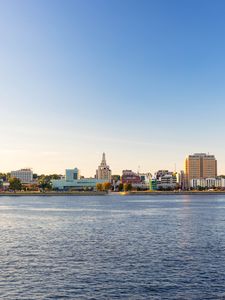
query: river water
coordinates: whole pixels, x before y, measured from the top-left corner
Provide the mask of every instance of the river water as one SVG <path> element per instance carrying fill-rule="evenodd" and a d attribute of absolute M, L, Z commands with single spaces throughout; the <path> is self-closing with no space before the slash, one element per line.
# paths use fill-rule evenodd
<path fill-rule="evenodd" d="M 0 197 L 0 299 L 8 300 L 19 299 L 176 299 L 225 299 L 225 196 L 217 195 L 213 196 L 119 196 L 79 197 L 75 196 L 63 197 Z"/>

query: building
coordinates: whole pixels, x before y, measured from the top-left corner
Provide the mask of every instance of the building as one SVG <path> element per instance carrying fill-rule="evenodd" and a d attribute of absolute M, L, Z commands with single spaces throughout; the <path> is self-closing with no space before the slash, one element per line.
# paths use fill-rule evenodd
<path fill-rule="evenodd" d="M 15 171 L 11 171 L 11 178 L 16 178 L 20 180 L 22 184 L 28 184 L 33 182 L 33 174 L 32 170 L 27 168 L 28 169 L 23 169 Z"/>
<path fill-rule="evenodd" d="M 123 184 L 125 183 L 130 184 L 132 184 L 132 186 L 137 186 L 135 185 L 141 184 L 141 179 L 139 175 L 131 170 L 124 170 L 122 171 L 122 175 L 121 179 Z"/>
<path fill-rule="evenodd" d="M 79 170 L 76 168 L 73 169 L 67 169 L 65 172 L 65 177 L 61 179 L 53 180 L 51 180 L 52 188 L 55 190 L 67 191 L 74 190 L 80 191 L 83 190 L 96 190 L 96 184 L 99 183 L 103 183 L 108 181 L 94 178 L 83 178 L 80 174 Z"/>
<path fill-rule="evenodd" d="M 150 181 L 150 184 L 149 189 L 153 191 L 156 191 L 157 189 L 157 179 L 154 177 L 152 177 Z"/>
<path fill-rule="evenodd" d="M 148 185 L 149 187 L 149 183 L 152 177 L 151 173 L 138 173 L 138 175 L 140 178 L 142 183 L 144 183 Z"/>
<path fill-rule="evenodd" d="M 140 187 L 143 189 L 151 189 L 151 185 L 152 175 L 151 173 L 138 173 L 139 178 L 140 177 L 142 185 Z"/>
<path fill-rule="evenodd" d="M 224 189 L 225 187 L 225 178 L 219 177 L 215 178 L 210 178 L 192 179 L 190 181 L 190 188 L 197 189 L 201 188 L 208 189 L 215 188 Z"/>
<path fill-rule="evenodd" d="M 155 175 L 155 177 L 157 181 L 157 189 L 175 189 L 178 185 L 178 178 L 177 173 L 172 172 L 167 170 L 159 170 Z"/>
<path fill-rule="evenodd" d="M 215 187 L 218 188 L 223 188 L 224 190 L 225 186 L 225 178 L 223 177 L 218 177 L 216 178 Z"/>
<path fill-rule="evenodd" d="M 115 192 L 118 188 L 121 182 L 121 176 L 119 175 L 111 175 L 111 183 L 113 187 L 113 189 Z"/>
<path fill-rule="evenodd" d="M 179 186 L 181 190 L 186 190 L 187 188 L 186 186 L 185 173 L 183 170 L 181 170 L 179 175 L 178 176 L 178 180 Z"/>
<path fill-rule="evenodd" d="M 96 171 L 96 177 L 97 179 L 106 181 L 111 182 L 111 172 L 110 168 L 107 164 L 106 162 L 105 153 L 103 153 L 102 158 L 101 164 L 100 165 Z"/>
<path fill-rule="evenodd" d="M 186 183 L 187 187 L 191 187 L 191 180 L 193 179 L 197 179 L 216 178 L 217 176 L 217 161 L 214 155 L 211 155 L 203 153 L 196 153 L 188 156 L 185 161 L 185 173 Z"/>
<path fill-rule="evenodd" d="M 80 179 L 80 173 L 78 169 L 76 168 L 72 169 L 66 169 L 65 174 L 66 181 L 71 181 Z"/>

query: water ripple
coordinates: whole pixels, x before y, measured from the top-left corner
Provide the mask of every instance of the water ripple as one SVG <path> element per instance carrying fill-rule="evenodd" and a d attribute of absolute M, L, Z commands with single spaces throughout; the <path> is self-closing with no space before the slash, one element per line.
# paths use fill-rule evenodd
<path fill-rule="evenodd" d="M 224 273 L 225 263 L 225 199 L 221 195 L 217 196 L 195 197 L 187 196 L 151 197 L 146 196 L 136 197 L 45 197 L 41 198 L 23 197 L 18 198 L 2 197 L 0 205 L 0 231 L 1 235 L 0 252 L 0 298 L 8 300 L 21 299 L 163 299 L 225 299 L 225 277 Z"/>

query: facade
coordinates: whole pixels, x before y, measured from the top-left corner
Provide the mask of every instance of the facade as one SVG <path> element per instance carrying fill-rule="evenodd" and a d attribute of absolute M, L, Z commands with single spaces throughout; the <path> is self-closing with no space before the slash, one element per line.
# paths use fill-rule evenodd
<path fill-rule="evenodd" d="M 225 178 L 221 177 L 217 177 L 216 179 L 215 186 L 217 188 L 225 188 Z"/>
<path fill-rule="evenodd" d="M 157 180 L 154 176 L 150 181 L 150 185 L 149 189 L 153 191 L 157 190 Z"/>
<path fill-rule="evenodd" d="M 186 184 L 185 175 L 184 171 L 181 170 L 179 176 L 178 183 L 179 181 L 179 186 L 181 190 L 186 190 L 187 188 Z"/>
<path fill-rule="evenodd" d="M 28 184 L 33 182 L 33 173 L 31 169 L 20 169 L 22 170 L 12 171 L 11 172 L 11 178 L 16 178 L 20 180 L 22 184 Z"/>
<path fill-rule="evenodd" d="M 64 191 L 75 190 L 79 191 L 86 190 L 96 190 L 96 184 L 98 183 L 102 183 L 106 182 L 104 180 L 100 180 L 93 178 L 81 178 L 81 179 L 70 181 L 65 180 L 67 179 L 53 180 L 51 181 L 52 185 L 52 188 L 55 190 L 60 190 Z"/>
<path fill-rule="evenodd" d="M 105 180 L 103 181 L 111 182 L 111 172 L 110 168 L 107 164 L 106 162 L 105 153 L 103 153 L 102 158 L 101 164 L 100 165 L 96 171 L 96 178 L 100 180 Z"/>
<path fill-rule="evenodd" d="M 151 184 L 152 174 L 150 173 L 138 173 L 139 178 L 140 176 L 141 182 L 141 186 L 139 186 L 140 188 L 145 189 L 151 189 Z"/>
<path fill-rule="evenodd" d="M 185 175 L 187 187 L 191 187 L 191 180 L 193 179 L 197 179 L 216 178 L 217 176 L 217 161 L 214 155 L 211 155 L 203 153 L 196 153 L 188 156 L 185 161 Z"/>
<path fill-rule="evenodd" d="M 194 189 L 203 188 L 209 189 L 212 188 L 225 188 L 225 178 L 219 177 L 215 178 L 210 178 L 192 179 L 190 181 L 190 187 Z"/>
<path fill-rule="evenodd" d="M 123 183 L 132 184 L 134 186 L 140 184 L 141 184 L 141 179 L 139 175 L 131 170 L 123 170 L 122 173 L 122 183 L 125 184 Z"/>
<path fill-rule="evenodd" d="M 67 169 L 65 172 L 65 177 L 61 179 L 51 181 L 52 184 L 52 188 L 55 190 L 67 191 L 72 190 L 96 190 L 96 184 L 99 183 L 103 183 L 107 181 L 94 178 L 81 178 L 79 170 L 76 168 L 73 169 Z"/>
<path fill-rule="evenodd" d="M 65 173 L 66 173 L 65 175 L 66 181 L 71 181 L 80 179 L 80 173 L 78 169 L 76 168 L 72 169 L 66 169 Z"/>
<path fill-rule="evenodd" d="M 157 189 L 173 189 L 177 187 L 178 183 L 178 178 L 177 173 L 171 172 L 167 170 L 159 170 L 155 175 L 157 182 Z"/>
<path fill-rule="evenodd" d="M 148 184 L 149 186 L 149 183 L 152 177 L 151 173 L 138 173 L 138 175 L 140 178 L 142 183 Z"/>
<path fill-rule="evenodd" d="M 149 173 L 136 173 L 131 170 L 123 170 L 122 173 L 121 182 L 124 184 L 131 184 L 132 186 L 133 187 L 138 189 L 145 190 L 151 189 L 151 183 L 152 175 Z"/>
<path fill-rule="evenodd" d="M 119 185 L 121 182 L 121 176 L 119 175 L 112 175 L 111 178 L 111 183 L 113 187 L 113 190 L 116 191 L 117 190 Z"/>

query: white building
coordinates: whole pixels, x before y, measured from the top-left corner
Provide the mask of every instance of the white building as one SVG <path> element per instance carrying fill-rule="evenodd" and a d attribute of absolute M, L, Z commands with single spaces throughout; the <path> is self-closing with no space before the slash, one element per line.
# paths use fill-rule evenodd
<path fill-rule="evenodd" d="M 225 178 L 219 177 L 216 178 L 215 187 L 224 188 L 225 188 Z"/>
<path fill-rule="evenodd" d="M 150 189 L 150 183 L 152 178 L 152 174 L 150 173 L 138 173 L 139 178 L 140 176 L 141 182 L 140 184 L 137 184 L 137 187 L 139 187 L 143 189 Z"/>
<path fill-rule="evenodd" d="M 225 178 L 219 177 L 215 178 L 211 178 L 201 179 L 194 179 L 190 180 L 190 187 L 195 189 L 199 187 L 204 188 L 215 188 L 213 187 L 220 188 L 225 188 Z"/>
<path fill-rule="evenodd" d="M 20 169 L 22 170 L 12 171 L 11 172 L 11 178 L 16 178 L 20 180 L 22 184 L 23 183 L 32 183 L 33 181 L 33 173 L 31 169 Z"/>
<path fill-rule="evenodd" d="M 104 180 L 110 182 L 111 180 L 111 172 L 110 168 L 107 164 L 106 162 L 105 153 L 103 153 L 102 160 L 100 165 L 96 171 L 96 178 L 100 180 Z"/>
<path fill-rule="evenodd" d="M 157 181 L 157 188 L 160 189 L 173 189 L 177 187 L 178 182 L 178 178 L 177 173 L 171 172 L 167 170 L 160 170 L 155 174 Z"/>

